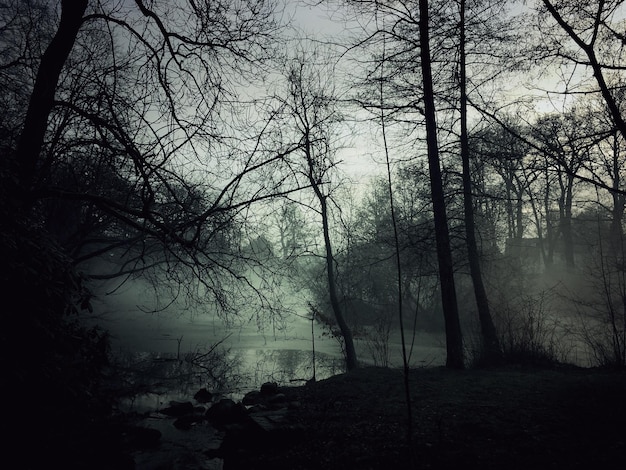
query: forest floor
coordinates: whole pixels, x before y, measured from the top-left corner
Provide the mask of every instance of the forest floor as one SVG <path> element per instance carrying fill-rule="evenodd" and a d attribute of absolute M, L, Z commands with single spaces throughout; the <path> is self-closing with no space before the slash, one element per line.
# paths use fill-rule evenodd
<path fill-rule="evenodd" d="M 409 382 L 413 420 L 410 442 L 407 437 L 407 411 L 402 371 L 382 368 L 363 368 L 303 386 L 282 389 L 289 398 L 300 403 L 290 417 L 303 432 L 285 437 L 289 440 L 242 453 L 225 461 L 224 469 L 360 469 L 432 469 L 465 468 L 521 470 L 553 469 L 624 468 L 626 460 L 626 373 L 602 370 L 561 366 L 550 368 L 510 367 L 456 371 L 443 368 L 412 369 Z"/>

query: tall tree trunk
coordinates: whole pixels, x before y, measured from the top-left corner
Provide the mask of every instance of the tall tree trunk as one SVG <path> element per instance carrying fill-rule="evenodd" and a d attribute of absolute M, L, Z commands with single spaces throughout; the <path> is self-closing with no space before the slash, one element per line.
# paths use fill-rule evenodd
<path fill-rule="evenodd" d="M 385 153 L 385 158 L 387 173 L 387 184 L 388 188 L 390 213 L 392 221 L 397 275 L 398 303 L 398 317 L 400 329 L 403 364 L 403 372 L 405 396 L 407 415 L 407 431 L 406 435 L 408 448 L 412 448 L 412 432 L 413 426 L 412 409 L 410 387 L 410 370 L 406 344 L 404 323 L 402 270 L 401 265 L 400 246 L 397 221 L 395 208 L 391 165 L 387 140 L 384 104 L 384 68 L 386 57 L 386 52 L 384 39 L 383 35 L 383 46 L 381 68 L 380 90 L 381 122 L 382 135 Z"/>
<path fill-rule="evenodd" d="M 437 134 L 436 114 L 434 101 L 429 38 L 429 23 L 428 0 L 419 0 L 419 7 L 420 16 L 419 21 L 420 54 L 424 93 L 424 112 L 426 123 L 428 157 L 436 240 L 443 311 L 445 323 L 447 356 L 446 367 L 460 369 L 464 368 L 463 351 L 463 344 L 458 309 L 448 226 L 440 164 Z"/>
<path fill-rule="evenodd" d="M 330 302 L 334 315 L 343 337 L 346 357 L 346 366 L 347 370 L 352 370 L 358 368 L 358 363 L 352 333 L 343 315 L 337 294 L 334 267 L 334 260 L 330 236 L 328 217 L 328 212 L 326 196 L 322 194 L 318 186 L 313 186 L 321 206 L 321 210 L 323 229 L 323 234 L 325 245 L 325 253 Z"/>
<path fill-rule="evenodd" d="M 314 171 L 315 166 L 311 146 L 311 141 L 307 132 L 305 136 L 305 152 L 308 168 L 308 179 L 320 204 L 320 211 L 322 219 L 323 233 L 325 248 L 325 257 L 330 304 L 344 341 L 346 360 L 346 367 L 348 371 L 358 368 L 358 363 L 351 330 L 344 317 L 337 294 L 334 264 L 334 259 L 330 235 L 327 198 L 320 187 L 320 183 Z"/>
<path fill-rule="evenodd" d="M 472 182 L 470 170 L 470 154 L 467 124 L 466 54 L 465 45 L 466 41 L 465 30 L 465 0 L 460 0 L 460 71 L 459 75 L 460 83 L 460 107 L 462 175 L 464 199 L 464 218 L 468 259 L 480 324 L 483 348 L 481 362 L 485 365 L 493 365 L 501 362 L 502 354 L 496 331 L 490 311 L 489 303 L 482 276 L 480 258 L 476 240 L 472 192 Z"/>
<path fill-rule="evenodd" d="M 19 171 L 19 183 L 24 196 L 28 197 L 35 179 L 37 165 L 45 137 L 49 115 L 52 109 L 56 87 L 63 67 L 73 47 L 82 22 L 83 16 L 88 4 L 88 0 L 61 0 L 61 16 L 59 26 L 54 37 L 46 49 L 41 59 L 27 111 L 22 132 L 17 144 L 16 154 Z"/>

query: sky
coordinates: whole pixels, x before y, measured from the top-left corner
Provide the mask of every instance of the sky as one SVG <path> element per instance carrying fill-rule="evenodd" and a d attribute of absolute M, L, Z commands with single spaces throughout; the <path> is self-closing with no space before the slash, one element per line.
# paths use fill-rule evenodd
<path fill-rule="evenodd" d="M 384 166 L 384 155 L 381 145 L 381 139 L 376 126 L 354 123 L 350 123 L 341 130 L 343 137 L 340 148 L 337 153 L 337 159 L 342 162 L 340 169 L 355 187 L 357 191 L 359 187 L 363 188 L 374 177 L 381 174 L 386 170 Z M 346 41 L 350 33 L 350 28 L 355 28 L 354 24 L 347 27 L 343 18 L 345 14 L 338 5 L 329 5 L 330 2 L 307 2 L 286 0 L 288 14 L 293 20 L 294 27 L 299 30 L 301 34 L 324 41 Z"/>
<path fill-rule="evenodd" d="M 565 89 L 560 82 L 557 72 L 539 68 L 530 72 L 520 73 L 519 78 L 508 80 L 509 90 L 506 96 L 513 102 L 521 98 L 534 97 L 534 113 L 563 112 L 575 99 L 562 93 Z M 381 174 L 385 171 L 384 162 L 384 153 L 381 142 L 380 130 L 373 125 L 368 126 L 356 126 L 354 138 L 347 140 L 347 147 L 338 152 L 345 172 L 357 181 L 366 182 L 371 175 Z M 288 11 L 292 12 L 295 25 L 305 33 L 311 36 L 328 40 L 339 40 L 346 34 L 342 20 L 343 13 L 338 5 L 328 6 L 328 2 L 316 2 L 312 0 L 307 3 L 316 3 L 315 5 L 286 0 Z M 531 7 L 535 1 L 525 2 L 520 1 L 512 3 L 512 12 L 516 14 Z"/>

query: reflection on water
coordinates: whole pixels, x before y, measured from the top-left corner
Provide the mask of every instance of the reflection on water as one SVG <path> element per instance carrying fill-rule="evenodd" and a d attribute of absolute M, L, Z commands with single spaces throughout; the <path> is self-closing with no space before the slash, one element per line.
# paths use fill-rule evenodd
<path fill-rule="evenodd" d="M 149 313 L 138 307 L 131 292 L 109 297 L 97 305 L 98 317 L 95 322 L 111 333 L 113 351 L 124 370 L 138 369 L 135 377 L 125 377 L 126 385 L 133 390 L 133 399 L 126 399 L 127 405 L 135 409 L 158 408 L 170 400 L 189 400 L 200 386 L 225 396 L 238 397 L 268 381 L 276 382 L 281 385 L 300 384 L 314 377 L 319 380 L 345 371 L 343 357 L 339 343 L 325 335 L 323 327 L 313 323 L 304 315 L 291 315 L 280 329 L 271 324 L 242 321 L 235 325 L 227 325 L 215 314 L 184 310 L 173 305 L 171 309 L 158 313 Z"/>
<path fill-rule="evenodd" d="M 311 320 L 305 303 L 294 300 L 290 310 L 279 325 L 263 317 L 262 311 L 248 318 L 243 312 L 237 321 L 224 322 L 218 315 L 200 307 L 194 310 L 179 303 L 173 303 L 166 309 L 153 313 L 141 307 L 150 298 L 148 290 L 142 291 L 135 286 L 94 302 L 97 317 L 92 321 L 111 332 L 113 352 L 117 357 L 127 395 L 125 406 L 136 411 L 148 411 L 161 408 L 171 400 L 190 400 L 199 388 L 205 387 L 213 393 L 234 398 L 242 397 L 247 391 L 257 389 L 265 382 L 276 382 L 280 385 L 299 385 L 312 378 L 319 380 L 344 372 L 344 359 L 340 344 L 328 335 L 324 327 Z M 416 367 L 444 364 L 445 346 L 440 335 L 417 332 L 410 365 Z M 402 363 L 401 345 L 398 331 L 392 330 L 389 335 L 385 363 L 398 368 Z M 359 359 L 363 364 L 376 364 L 380 361 L 372 357 L 370 340 L 366 337 L 355 337 L 355 345 Z"/>
<path fill-rule="evenodd" d="M 170 401 L 189 401 L 200 388 L 206 388 L 217 397 L 227 397 L 239 400 L 249 391 L 259 389 L 262 384 L 269 381 L 284 385 L 299 385 L 314 377 L 319 380 L 344 372 L 344 360 L 324 353 L 296 350 L 284 350 L 240 349 L 233 352 L 220 349 L 215 349 L 211 351 L 191 353 L 178 357 L 170 353 L 139 353 L 120 355 L 116 358 L 116 370 L 120 381 L 118 393 L 123 396 L 121 407 L 122 411 L 133 411 L 141 413 L 155 411 L 168 405 Z"/>
<path fill-rule="evenodd" d="M 254 365 L 250 382 L 256 386 L 268 381 L 284 384 L 299 382 L 304 382 L 311 379 L 321 380 L 337 374 L 345 372 L 345 363 L 343 357 L 337 357 L 322 353 L 315 353 L 311 351 L 295 350 L 268 350 L 259 349 L 246 351 L 250 357 L 243 364 Z"/>

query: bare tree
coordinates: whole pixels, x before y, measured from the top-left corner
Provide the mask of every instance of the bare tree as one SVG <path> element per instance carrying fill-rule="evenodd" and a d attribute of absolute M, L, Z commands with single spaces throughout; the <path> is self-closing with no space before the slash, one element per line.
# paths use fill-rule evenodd
<path fill-rule="evenodd" d="M 477 130 L 470 135 L 470 147 L 477 165 L 485 175 L 481 174 L 479 183 L 475 190 L 482 196 L 504 206 L 504 212 L 506 216 L 504 231 L 506 238 L 522 238 L 527 230 L 524 212 L 528 188 L 534 178 L 534 174 L 527 172 L 527 163 L 525 159 L 528 153 L 527 147 L 522 140 L 518 139 L 498 125 L 487 124 L 484 128 Z"/>
<path fill-rule="evenodd" d="M 567 113 L 556 115 L 547 115 L 539 118 L 533 129 L 533 133 L 537 147 L 546 161 L 545 175 L 547 188 L 554 185 L 555 193 L 546 192 L 545 198 L 555 197 L 558 214 L 558 233 L 562 237 L 564 257 L 567 267 L 571 269 L 575 266 L 573 233 L 572 224 L 575 190 L 580 181 L 577 177 L 592 159 L 591 153 L 594 146 L 600 141 L 605 139 L 605 130 L 595 129 L 590 125 L 590 120 L 580 111 L 574 109 Z M 553 221 L 554 204 L 550 201 L 546 201 L 545 214 L 550 225 Z M 549 241 L 555 241 L 555 237 L 550 237 Z M 550 235 L 551 227 L 548 227 L 548 234 Z"/>
<path fill-rule="evenodd" d="M 389 144 L 393 151 L 411 155 L 407 160 L 416 160 L 425 154 L 428 161 L 431 195 L 440 271 L 440 285 L 448 347 L 448 366 L 453 367 L 463 367 L 463 350 L 454 279 L 446 203 L 447 194 L 443 192 L 442 165 L 437 133 L 441 130 L 449 135 L 449 113 L 441 113 L 438 117 L 446 123 L 438 122 L 435 116 L 436 102 L 448 109 L 450 80 L 444 78 L 452 63 L 446 55 L 449 46 L 447 33 L 454 22 L 450 20 L 448 5 L 437 3 L 437 21 L 430 24 L 428 16 L 429 4 L 412 0 L 389 3 L 366 0 L 351 2 L 358 14 L 370 13 L 372 21 L 367 22 L 364 30 L 366 37 L 358 42 L 358 46 L 368 46 L 371 53 L 364 57 L 360 54 L 353 60 L 364 69 L 365 76 L 358 79 L 361 85 L 360 92 L 355 94 L 355 100 L 362 108 L 371 112 L 372 120 L 379 121 L 382 111 L 389 126 L 387 136 L 392 134 L 392 124 L 398 128 L 404 144 Z M 379 99 L 381 81 L 385 87 L 385 99 L 383 104 Z M 430 39 L 436 43 L 431 57 Z M 430 37 L 431 28 L 437 32 Z"/>
<path fill-rule="evenodd" d="M 21 214 L 38 219 L 62 242 L 75 261 L 96 277 L 128 276 L 163 266 L 162 275 L 181 282 L 180 274 L 194 276 L 224 306 L 224 277 L 243 280 L 238 265 L 238 234 L 249 204 L 283 194 L 283 180 L 274 178 L 270 166 L 277 165 L 298 146 L 278 151 L 267 131 L 269 123 L 242 121 L 245 98 L 238 94 L 236 84 L 253 84 L 275 53 L 275 38 L 280 29 L 273 1 L 257 0 L 239 6 L 226 2 L 151 5 L 145 2 L 60 2 L 58 16 L 44 4 L 33 0 L 30 9 L 15 10 L 15 21 L 32 24 L 32 14 L 47 14 L 51 42 L 42 46 L 40 61 L 19 60 L 26 52 L 7 54 L 1 70 L 9 78 L 33 72 L 32 88 L 26 92 L 28 107 L 12 152 L 17 178 L 6 177 L 7 184 L 15 184 L 11 197 L 19 202 Z M 86 263 L 105 258 L 116 263 L 99 263 L 100 273 Z M 12 28 L 3 30 L 2 44 L 9 44 Z"/>
<path fill-rule="evenodd" d="M 625 140 L 615 125 L 607 105 L 601 97 L 585 95 L 578 100 L 579 107 L 584 112 L 586 125 L 596 130 L 598 137 L 603 136 L 603 139 L 594 139 L 595 146 L 590 149 L 591 159 L 584 163 L 584 170 L 590 174 L 593 183 L 601 182 L 608 193 L 608 202 L 601 198 L 600 202 L 610 214 L 611 220 L 610 237 L 607 251 L 618 257 L 623 257 L 623 219 L 626 202 L 626 194 L 624 194 L 624 172 L 623 165 Z M 625 104 L 624 95 L 625 89 L 618 83 L 612 86 L 618 104 L 623 114 Z"/>
<path fill-rule="evenodd" d="M 284 112 L 290 121 L 301 149 L 302 160 L 293 162 L 293 172 L 302 176 L 313 191 L 317 204 L 316 211 L 321 219 L 327 282 L 330 304 L 344 343 L 347 370 L 356 369 L 358 363 L 352 333 L 343 313 L 338 294 L 335 261 L 330 223 L 330 205 L 335 204 L 332 195 L 332 169 L 334 169 L 332 131 L 340 117 L 337 108 L 337 100 L 331 77 L 316 59 L 320 58 L 318 54 L 301 52 L 292 61 L 287 70 L 287 94 L 282 100 Z"/>
<path fill-rule="evenodd" d="M 34 182 L 37 165 L 44 142 L 44 137 L 48 128 L 48 121 L 53 105 L 58 82 L 63 68 L 72 50 L 82 23 L 84 14 L 88 5 L 88 1 L 71 2 L 65 0 L 61 1 L 61 16 L 57 31 L 42 55 L 29 102 L 24 122 L 15 153 L 19 168 L 19 181 L 21 190 L 29 197 Z"/>

